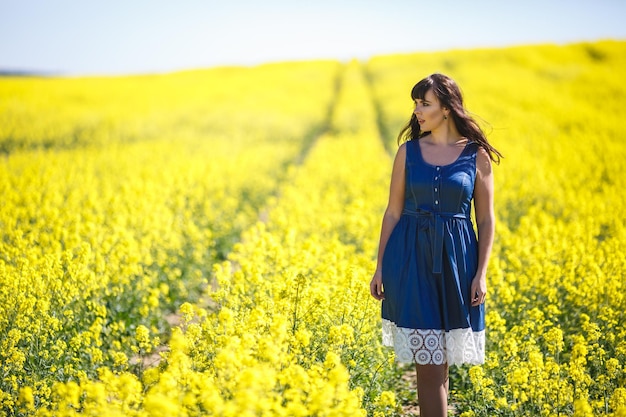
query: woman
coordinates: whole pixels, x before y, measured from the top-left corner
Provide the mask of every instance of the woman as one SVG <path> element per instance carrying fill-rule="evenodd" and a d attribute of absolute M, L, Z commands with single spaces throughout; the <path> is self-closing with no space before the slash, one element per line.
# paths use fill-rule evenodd
<path fill-rule="evenodd" d="M 432 74 L 415 85 L 410 93 L 415 105 L 411 120 L 398 136 L 399 148 L 393 165 L 389 201 L 382 221 L 377 267 L 370 284 L 372 297 L 382 301 L 383 344 L 394 347 L 397 362 L 416 362 L 418 399 L 421 417 L 447 416 L 448 365 L 467 363 L 480 364 L 484 362 L 484 303 L 487 291 L 486 271 L 494 237 L 495 225 L 493 206 L 493 176 L 491 162 L 499 162 L 500 153 L 490 145 L 481 129 L 465 110 L 460 89 L 452 79 L 442 74 Z M 473 198 L 478 238 L 469 218 Z"/>

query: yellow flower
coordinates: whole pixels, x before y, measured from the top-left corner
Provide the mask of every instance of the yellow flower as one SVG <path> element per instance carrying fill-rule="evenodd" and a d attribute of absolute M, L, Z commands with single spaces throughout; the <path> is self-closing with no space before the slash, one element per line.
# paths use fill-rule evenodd
<path fill-rule="evenodd" d="M 482 366 L 472 366 L 469 370 L 470 381 L 471 381 L 473 386 L 475 390 L 481 390 L 479 389 L 483 386 L 484 372 Z"/>
<path fill-rule="evenodd" d="M 490 388 L 484 388 L 482 395 L 484 400 L 490 402 L 494 401 L 496 397 L 495 396 L 494 390 Z"/>
<path fill-rule="evenodd" d="M 620 387 L 614 390 L 609 402 L 612 409 L 616 411 L 622 410 L 622 412 L 626 411 L 626 388 Z"/>
<path fill-rule="evenodd" d="M 144 408 L 148 415 L 158 417 L 167 417 L 183 415 L 184 412 L 180 404 L 174 399 L 159 393 L 148 393 L 143 402 Z"/>
<path fill-rule="evenodd" d="M 545 332 L 543 336 L 546 343 L 547 343 L 547 347 L 551 354 L 555 354 L 561 352 L 563 349 L 564 344 L 563 337 L 563 333 L 561 329 L 556 327 L 552 327 L 546 332 Z"/>
<path fill-rule="evenodd" d="M 306 329 L 298 329 L 297 333 L 296 331 L 295 337 L 301 347 L 304 347 L 309 346 L 311 338 L 311 332 Z"/>
<path fill-rule="evenodd" d="M 139 349 L 149 353 L 152 349 L 152 345 L 150 341 L 150 332 L 147 327 L 143 325 L 139 325 L 136 329 L 135 334 L 135 340 L 138 345 Z"/>
<path fill-rule="evenodd" d="M 377 404 L 378 405 L 382 407 L 392 407 L 392 408 L 396 406 L 396 397 L 394 392 L 388 391 L 382 391 L 378 399 Z"/>
<path fill-rule="evenodd" d="M 593 417 L 593 411 L 590 405 L 587 400 L 583 398 L 579 398 L 574 401 L 574 412 L 573 417 Z"/>
<path fill-rule="evenodd" d="M 112 353 L 113 362 L 115 367 L 123 367 L 127 365 L 128 365 L 128 357 L 122 352 L 116 351 Z"/>
<path fill-rule="evenodd" d="M 195 314 L 194 309 L 191 303 L 185 302 L 180 307 L 180 311 L 183 316 L 183 319 L 185 323 L 189 323 L 193 318 Z"/>
<path fill-rule="evenodd" d="M 35 406 L 34 403 L 34 398 L 33 391 L 31 387 L 22 387 L 19 392 L 19 400 L 21 404 L 29 410 L 33 410 Z"/>
<path fill-rule="evenodd" d="M 617 374 L 620 370 L 621 366 L 618 359 L 614 358 L 611 358 L 606 361 L 606 365 L 607 375 L 610 378 L 615 378 Z"/>
<path fill-rule="evenodd" d="M 501 409 L 505 409 L 509 407 L 508 401 L 507 399 L 503 397 L 500 397 L 496 399 L 496 403 L 497 407 Z"/>

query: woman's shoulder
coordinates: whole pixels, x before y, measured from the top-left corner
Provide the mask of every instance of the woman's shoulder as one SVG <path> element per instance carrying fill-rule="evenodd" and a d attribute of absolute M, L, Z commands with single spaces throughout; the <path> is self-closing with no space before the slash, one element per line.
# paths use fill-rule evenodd
<path fill-rule="evenodd" d="M 396 152 L 397 155 L 401 155 L 399 154 L 405 155 L 407 151 L 407 148 L 411 142 L 414 142 L 411 139 L 400 144 L 397 151 Z"/>
<path fill-rule="evenodd" d="M 407 143 L 411 141 L 407 141 L 400 144 L 396 152 L 396 154 L 394 160 L 394 165 L 397 166 L 404 166 L 406 162 L 407 156 Z"/>
<path fill-rule="evenodd" d="M 489 152 L 482 146 L 477 146 L 476 153 L 476 169 L 479 175 L 484 176 L 489 175 L 492 171 L 491 162 L 491 158 Z"/>

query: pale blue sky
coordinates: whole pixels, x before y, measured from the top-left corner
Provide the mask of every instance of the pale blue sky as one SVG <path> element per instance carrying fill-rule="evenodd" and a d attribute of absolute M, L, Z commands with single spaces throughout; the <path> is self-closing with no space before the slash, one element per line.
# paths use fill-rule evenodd
<path fill-rule="evenodd" d="M 263 1 L 241 0 L 0 0 L 0 70 L 19 70 L 48 72 L 71 75 L 165 72 L 183 69 L 228 65 L 251 65 L 266 62 L 320 58 L 349 59 L 396 52 L 411 52 L 542 43 L 564 43 L 605 39 L 626 40 L 626 0 L 533 0 L 517 1 L 495 0 L 412 0 L 355 0 Z"/>

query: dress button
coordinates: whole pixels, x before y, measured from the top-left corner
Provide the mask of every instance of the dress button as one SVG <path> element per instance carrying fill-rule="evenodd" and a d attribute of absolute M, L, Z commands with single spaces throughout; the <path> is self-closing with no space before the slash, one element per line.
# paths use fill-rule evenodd
<path fill-rule="evenodd" d="M 436 193 L 438 189 L 437 188 L 436 186 L 434 189 L 434 190 Z"/>
<path fill-rule="evenodd" d="M 435 200 L 435 204 L 437 205 L 438 204 L 438 200 Z"/>
<path fill-rule="evenodd" d="M 434 180 L 438 180 L 438 176 L 436 176 L 435 175 Z"/>
<path fill-rule="evenodd" d="M 437 165 L 436 170 L 439 171 L 440 169 L 439 165 L 438 167 Z"/>

